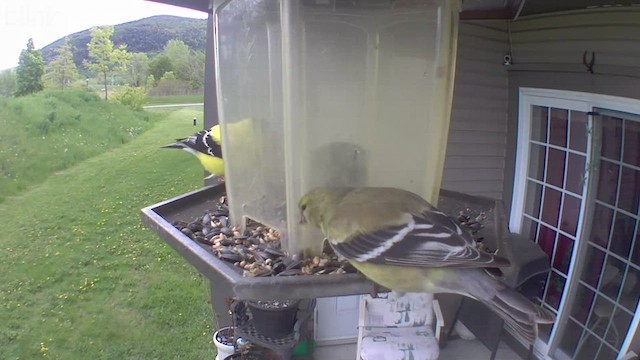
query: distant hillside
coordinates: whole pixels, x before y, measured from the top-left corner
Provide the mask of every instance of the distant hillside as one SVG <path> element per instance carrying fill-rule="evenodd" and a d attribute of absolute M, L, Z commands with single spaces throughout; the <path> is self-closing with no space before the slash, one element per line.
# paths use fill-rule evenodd
<path fill-rule="evenodd" d="M 115 25 L 112 40 L 115 46 L 125 43 L 129 52 L 142 52 L 153 55 L 161 51 L 168 40 L 175 39 L 181 40 L 194 50 L 204 51 L 206 43 L 206 30 L 207 20 L 163 15 L 141 19 L 136 21 Z M 74 50 L 74 61 L 77 66 L 81 66 L 84 59 L 88 57 L 87 45 L 90 41 L 90 29 L 68 35 Z M 45 63 L 49 63 L 57 54 L 56 49 L 63 43 L 64 37 L 42 48 L 41 50 Z"/>

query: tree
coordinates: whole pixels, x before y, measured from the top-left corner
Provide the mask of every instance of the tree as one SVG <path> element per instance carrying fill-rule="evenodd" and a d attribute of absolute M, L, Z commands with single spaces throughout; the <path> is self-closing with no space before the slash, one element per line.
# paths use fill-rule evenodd
<path fill-rule="evenodd" d="M 164 48 L 163 52 L 170 60 L 173 67 L 173 71 L 177 79 L 184 80 L 190 80 L 189 61 L 191 50 L 182 40 L 172 39 L 167 42 Z"/>
<path fill-rule="evenodd" d="M 204 52 L 193 50 L 181 40 L 173 39 L 167 42 L 164 48 L 163 52 L 170 60 L 173 67 L 172 70 L 178 80 L 188 81 L 193 90 L 201 88 L 204 80 L 204 71 L 205 57 Z"/>
<path fill-rule="evenodd" d="M 9 96 L 14 94 L 16 90 L 16 75 L 13 69 L 8 69 L 0 72 L 0 96 Z"/>
<path fill-rule="evenodd" d="M 33 93 L 38 92 L 44 89 L 43 77 L 44 71 L 44 64 L 41 52 L 36 50 L 32 39 L 30 38 L 27 43 L 27 48 L 23 50 L 20 55 L 19 62 L 16 72 L 16 95 L 21 96 Z"/>
<path fill-rule="evenodd" d="M 201 89 L 204 83 L 205 61 L 205 53 L 201 51 L 194 51 L 190 54 L 189 61 L 189 65 L 190 77 L 189 79 L 192 89 Z"/>
<path fill-rule="evenodd" d="M 154 76 L 153 74 L 149 74 L 146 80 L 145 85 L 147 89 L 148 89 L 156 85 L 156 81 Z"/>
<path fill-rule="evenodd" d="M 85 61 L 84 64 L 89 70 L 95 71 L 103 75 L 104 82 L 105 100 L 108 100 L 108 85 L 107 78 L 112 72 L 122 70 L 126 68 L 126 62 L 129 57 L 125 43 L 115 48 L 111 40 L 114 30 L 113 26 L 104 26 L 102 27 L 96 27 L 92 28 L 90 34 L 92 40 L 87 44 L 89 56 L 93 61 Z"/>
<path fill-rule="evenodd" d="M 177 77 L 173 71 L 169 71 L 164 74 L 163 75 L 160 80 L 161 81 L 166 81 L 177 80 Z"/>
<path fill-rule="evenodd" d="M 149 69 L 149 61 L 148 57 L 146 53 L 132 53 L 127 66 L 127 70 L 129 74 L 132 85 L 136 87 L 142 86 L 147 77 Z"/>
<path fill-rule="evenodd" d="M 157 80 L 161 79 L 164 75 L 164 74 L 168 72 L 173 71 L 173 66 L 168 56 L 164 54 L 158 54 L 150 61 L 149 66 L 149 73 Z"/>
<path fill-rule="evenodd" d="M 50 82 L 52 86 L 65 88 L 78 79 L 78 72 L 75 64 L 73 60 L 73 53 L 72 46 L 68 37 L 65 37 L 63 44 L 57 49 L 57 56 L 49 65 L 45 76 Z"/>
<path fill-rule="evenodd" d="M 146 91 L 144 87 L 138 87 L 124 86 L 119 92 L 112 96 L 112 101 L 116 102 L 129 107 L 134 110 L 142 110 L 143 106 L 146 102 Z"/>

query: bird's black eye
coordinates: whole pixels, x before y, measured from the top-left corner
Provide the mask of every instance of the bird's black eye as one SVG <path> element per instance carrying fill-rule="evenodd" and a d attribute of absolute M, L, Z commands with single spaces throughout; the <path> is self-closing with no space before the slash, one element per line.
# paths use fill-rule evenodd
<path fill-rule="evenodd" d="M 306 204 L 302 204 L 300 207 L 301 210 L 304 211 L 305 211 L 307 206 Z"/>

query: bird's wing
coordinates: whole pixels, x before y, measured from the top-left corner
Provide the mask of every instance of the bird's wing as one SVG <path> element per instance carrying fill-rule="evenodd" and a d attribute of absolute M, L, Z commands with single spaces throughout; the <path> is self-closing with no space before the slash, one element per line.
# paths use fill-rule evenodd
<path fill-rule="evenodd" d="M 343 242 L 335 241 L 330 241 L 334 251 L 345 258 L 362 262 L 364 261 L 383 264 L 407 266 L 430 267 L 496 267 L 509 266 L 509 261 L 477 249 L 475 241 L 444 213 L 433 210 L 427 210 L 419 214 L 406 214 L 406 221 L 398 225 L 388 226 L 369 233 L 359 233 Z"/>
<path fill-rule="evenodd" d="M 222 157 L 221 142 L 218 134 L 218 139 L 213 135 L 212 131 L 206 131 L 202 138 L 202 141 L 206 147 L 207 151 L 210 155 L 218 157 Z"/>
<path fill-rule="evenodd" d="M 188 137 L 184 138 L 176 139 L 176 143 L 179 143 L 189 148 L 201 153 L 221 158 L 222 156 L 221 144 L 213 137 L 210 130 L 202 130 Z"/>

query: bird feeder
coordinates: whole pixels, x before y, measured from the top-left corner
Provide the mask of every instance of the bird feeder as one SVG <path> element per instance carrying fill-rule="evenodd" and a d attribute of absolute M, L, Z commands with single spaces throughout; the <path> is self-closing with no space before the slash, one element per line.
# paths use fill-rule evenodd
<path fill-rule="evenodd" d="M 226 188 L 229 199 L 230 219 L 241 227 L 247 218 L 280 230 L 283 248 L 292 253 L 311 248 L 321 235 L 299 225 L 297 203 L 305 192 L 317 186 L 388 186 L 410 190 L 437 204 L 446 147 L 454 77 L 459 0 L 230 0 L 214 9 L 215 53 L 219 120 L 221 125 L 226 171 Z"/>

